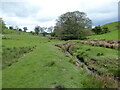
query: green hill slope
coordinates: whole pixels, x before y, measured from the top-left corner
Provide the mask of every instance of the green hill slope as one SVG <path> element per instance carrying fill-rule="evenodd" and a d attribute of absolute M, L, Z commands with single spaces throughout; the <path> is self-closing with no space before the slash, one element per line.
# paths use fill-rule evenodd
<path fill-rule="evenodd" d="M 7 33 L 2 35 L 3 41 L 2 47 L 3 49 L 3 64 L 4 66 L 2 76 L 2 84 L 3 88 L 50 88 L 56 85 L 60 85 L 61 87 L 70 88 L 97 88 L 104 87 L 103 83 L 104 81 L 99 79 L 99 78 L 93 76 L 92 74 L 86 73 L 86 71 L 82 69 L 77 67 L 72 63 L 69 60 L 71 59 L 57 47 L 55 47 L 55 44 L 58 43 L 62 43 L 65 41 L 54 40 L 50 40 L 47 38 L 39 36 L 34 36 L 27 33 L 28 34 L 22 34 L 16 33 L 18 34 L 8 33 Z M 7 32 L 9 31 L 4 31 Z M 22 33 L 24 32 L 19 32 Z"/>
<path fill-rule="evenodd" d="M 118 30 L 118 23 L 120 23 L 120 21 L 118 22 L 114 22 L 103 25 L 103 26 L 107 26 L 111 32 L 112 31 Z"/>
<path fill-rule="evenodd" d="M 101 39 L 114 40 L 118 40 L 118 22 L 112 22 L 114 23 L 109 23 L 102 26 L 107 26 L 111 32 L 105 34 L 97 35 L 88 36 L 88 38 L 92 38 Z"/>

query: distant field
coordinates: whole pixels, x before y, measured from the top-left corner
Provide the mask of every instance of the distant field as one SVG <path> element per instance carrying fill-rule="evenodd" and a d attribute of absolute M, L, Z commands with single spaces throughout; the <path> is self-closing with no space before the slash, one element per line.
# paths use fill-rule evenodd
<path fill-rule="evenodd" d="M 114 23 L 109 23 L 102 26 L 107 26 L 109 28 L 110 32 L 105 34 L 97 35 L 88 36 L 88 38 L 92 38 L 103 39 L 114 40 L 118 40 L 118 22 L 112 22 Z"/>
<path fill-rule="evenodd" d="M 111 32 L 112 31 L 118 30 L 118 26 L 120 22 L 120 21 L 118 22 L 114 22 L 103 25 L 103 26 L 107 26 Z"/>
<path fill-rule="evenodd" d="M 118 40 L 118 30 L 114 30 L 116 31 L 112 31 L 106 34 L 98 35 L 88 36 L 88 38 L 93 38 L 94 40 L 94 38 L 98 39 L 102 39 L 113 40 Z"/>

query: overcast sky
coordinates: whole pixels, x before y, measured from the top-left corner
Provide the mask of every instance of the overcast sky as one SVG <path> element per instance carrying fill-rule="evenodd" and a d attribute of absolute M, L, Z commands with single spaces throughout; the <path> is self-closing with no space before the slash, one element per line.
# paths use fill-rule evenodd
<path fill-rule="evenodd" d="M 0 0 L 0 17 L 2 17 L 5 22 L 7 26 L 18 26 L 22 28 L 22 27 L 27 26 L 29 30 L 29 31 L 33 30 L 36 25 L 48 27 L 50 26 L 54 26 L 56 22 L 56 20 L 60 15 L 65 13 L 69 11 L 69 12 L 76 11 L 85 12 L 90 19 L 92 20 L 93 24 L 93 26 L 107 24 L 105 23 L 113 22 L 118 20 L 118 1 L 120 0 Z"/>

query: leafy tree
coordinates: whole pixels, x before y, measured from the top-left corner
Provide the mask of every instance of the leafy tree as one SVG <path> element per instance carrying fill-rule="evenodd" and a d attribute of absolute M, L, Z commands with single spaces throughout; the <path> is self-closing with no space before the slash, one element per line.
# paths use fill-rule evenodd
<path fill-rule="evenodd" d="M 49 27 L 47 31 L 50 33 L 54 32 L 53 31 L 53 26 L 52 26 L 50 27 Z"/>
<path fill-rule="evenodd" d="M 46 36 L 47 32 L 46 31 L 47 27 L 40 27 L 40 31 L 43 36 Z"/>
<path fill-rule="evenodd" d="M 53 35 L 53 31 L 54 27 L 52 26 L 48 28 L 47 32 L 49 32 L 51 36 L 55 36 Z"/>
<path fill-rule="evenodd" d="M 17 26 L 15 26 L 14 30 L 19 30 L 19 27 Z"/>
<path fill-rule="evenodd" d="M 38 35 L 40 31 L 40 26 L 36 26 L 34 30 L 36 32 L 34 33 Z"/>
<path fill-rule="evenodd" d="M 9 29 L 13 30 L 13 26 L 9 26 Z"/>
<path fill-rule="evenodd" d="M 7 28 L 5 23 L 1 17 L 0 19 L 0 29 L 6 29 Z"/>
<path fill-rule="evenodd" d="M 102 27 L 99 25 L 92 29 L 92 31 L 96 34 L 102 34 L 110 32 L 108 28 L 109 27 L 103 26 L 105 27 Z"/>
<path fill-rule="evenodd" d="M 102 33 L 102 29 L 100 25 L 97 26 L 91 30 L 96 34 L 101 34 Z"/>
<path fill-rule="evenodd" d="M 19 27 L 19 31 L 22 31 L 21 27 L 20 29 Z"/>
<path fill-rule="evenodd" d="M 47 28 L 48 27 L 41 27 L 40 30 L 41 34 L 42 33 L 46 32 Z"/>
<path fill-rule="evenodd" d="M 105 26 L 101 29 L 103 29 L 103 33 L 107 33 L 110 32 L 108 28 L 108 27 Z"/>
<path fill-rule="evenodd" d="M 51 35 L 51 37 L 56 37 L 56 36 L 55 32 L 52 32 Z"/>
<path fill-rule="evenodd" d="M 65 39 L 63 40 L 68 39 L 66 40 L 71 39 L 79 39 L 83 38 L 84 35 L 84 38 L 86 34 L 84 33 L 88 33 L 83 31 L 87 28 L 90 28 L 92 24 L 92 22 L 87 16 L 84 12 L 75 11 L 73 12 L 68 12 L 64 14 L 61 15 L 57 20 L 56 26 L 54 27 L 54 31 L 57 37 L 61 38 L 59 39 Z"/>
<path fill-rule="evenodd" d="M 47 33 L 48 32 L 44 32 L 41 34 L 45 37 Z"/>
<path fill-rule="evenodd" d="M 23 27 L 25 33 L 28 29 L 27 28 L 27 27 Z"/>

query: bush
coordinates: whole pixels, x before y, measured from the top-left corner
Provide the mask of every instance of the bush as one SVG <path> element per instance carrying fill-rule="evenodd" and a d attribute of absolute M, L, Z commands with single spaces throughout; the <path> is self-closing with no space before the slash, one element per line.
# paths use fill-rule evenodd
<path fill-rule="evenodd" d="M 102 32 L 103 34 L 106 33 L 110 32 L 108 28 L 109 27 L 104 26 L 102 29 L 103 31 Z"/>
<path fill-rule="evenodd" d="M 101 53 L 97 53 L 97 56 L 103 56 L 105 54 Z"/>
<path fill-rule="evenodd" d="M 98 26 L 97 26 L 91 30 L 96 34 L 102 34 L 110 32 L 108 28 L 109 27 L 103 26 L 105 27 L 101 27 L 100 25 Z"/>
<path fill-rule="evenodd" d="M 101 34 L 102 33 L 102 29 L 100 25 L 98 26 L 97 26 L 91 30 L 96 34 Z"/>

